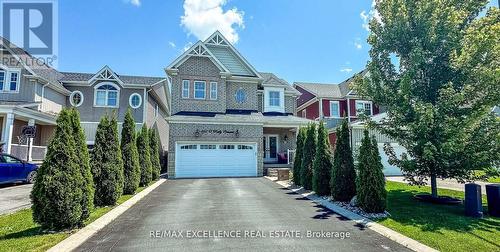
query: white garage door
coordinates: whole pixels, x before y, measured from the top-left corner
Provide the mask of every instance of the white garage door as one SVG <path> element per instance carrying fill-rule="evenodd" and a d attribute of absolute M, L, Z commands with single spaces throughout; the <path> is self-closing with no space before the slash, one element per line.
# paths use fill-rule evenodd
<path fill-rule="evenodd" d="M 257 176 L 257 156 L 256 143 L 245 144 L 239 143 L 176 143 L 175 170 L 175 178 L 213 177 L 232 177 Z"/>
<path fill-rule="evenodd" d="M 397 176 L 402 175 L 401 169 L 397 167 L 389 164 L 388 159 L 388 157 L 384 150 L 384 146 L 383 142 L 378 144 L 379 151 L 381 158 L 382 163 L 384 167 L 383 173 L 387 176 Z M 391 145 L 394 149 L 396 155 L 399 159 L 401 157 L 402 153 L 406 152 L 405 148 L 399 145 L 400 144 L 395 144 L 391 143 Z"/>

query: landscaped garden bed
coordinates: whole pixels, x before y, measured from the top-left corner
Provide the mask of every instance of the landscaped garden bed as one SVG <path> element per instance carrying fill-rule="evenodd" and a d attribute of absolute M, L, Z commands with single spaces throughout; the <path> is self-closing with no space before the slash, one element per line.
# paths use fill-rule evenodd
<path fill-rule="evenodd" d="M 26 209 L 10 214 L 0 216 L 0 252 L 7 251 L 45 251 L 79 230 L 55 232 L 44 232 L 40 226 L 32 221 L 32 209 Z M 94 221 L 122 203 L 134 196 L 135 195 L 124 195 L 119 198 L 116 206 L 103 207 L 95 208 L 90 215 L 90 218 L 86 221 L 86 225 Z M 137 193 L 143 190 L 146 187 L 139 187 Z"/>

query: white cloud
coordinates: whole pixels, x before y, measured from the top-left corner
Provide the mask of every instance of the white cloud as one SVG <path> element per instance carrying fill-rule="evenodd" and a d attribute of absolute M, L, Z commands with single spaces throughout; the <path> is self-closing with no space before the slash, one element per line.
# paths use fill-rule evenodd
<path fill-rule="evenodd" d="M 376 21 L 380 23 L 381 23 L 381 17 L 377 10 L 375 10 L 376 0 L 372 0 L 371 8 L 370 11 L 363 10 L 360 14 L 360 17 L 363 21 L 362 27 L 366 30 L 369 31 L 369 23 L 372 18 L 375 18 Z"/>
<path fill-rule="evenodd" d="M 128 3 L 129 1 L 132 5 L 136 6 L 140 6 L 141 4 L 141 0 L 128 0 Z"/>
<path fill-rule="evenodd" d="M 362 40 L 360 38 L 356 38 L 354 42 L 354 44 L 355 48 L 359 50 L 362 49 L 362 45 L 360 41 Z"/>
<path fill-rule="evenodd" d="M 341 69 L 340 68 L 340 72 L 344 72 L 348 73 L 352 72 L 353 69 L 351 68 L 346 67 Z"/>
<path fill-rule="evenodd" d="M 244 12 L 238 10 L 235 6 L 225 12 L 222 7 L 227 3 L 227 0 L 185 0 L 183 5 L 184 9 L 184 14 L 181 18 L 181 25 L 187 30 L 188 34 L 192 34 L 202 41 L 218 29 L 231 43 L 235 43 L 240 39 L 236 30 L 238 28 L 244 29 L 244 19 L 243 21 Z"/>
<path fill-rule="evenodd" d="M 170 41 L 168 43 L 172 48 L 176 48 L 176 44 L 174 42 Z"/>
<path fill-rule="evenodd" d="M 182 52 L 184 52 L 188 50 L 193 44 L 192 42 L 187 42 L 189 43 L 185 44 L 182 50 Z"/>

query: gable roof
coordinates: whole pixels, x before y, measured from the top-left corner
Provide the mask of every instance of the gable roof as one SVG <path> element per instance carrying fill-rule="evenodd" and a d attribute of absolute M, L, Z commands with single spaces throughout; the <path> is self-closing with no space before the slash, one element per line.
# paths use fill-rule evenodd
<path fill-rule="evenodd" d="M 262 85 L 264 86 L 268 85 L 269 86 L 284 86 L 286 91 L 296 93 L 298 96 L 301 93 L 294 88 L 286 81 L 276 76 L 275 74 L 271 73 L 263 72 L 259 72 L 263 79 Z"/>
<path fill-rule="evenodd" d="M 126 85 L 141 85 L 150 86 L 155 84 L 161 81 L 166 81 L 166 78 L 158 77 L 135 76 L 125 75 L 121 75 L 117 74 L 117 77 Z M 65 76 L 59 81 L 63 82 L 88 82 L 95 74 L 88 73 L 68 72 L 60 72 Z"/>
<path fill-rule="evenodd" d="M 4 48 L 15 58 L 22 64 L 24 68 L 32 74 L 39 77 L 48 82 L 49 86 L 51 86 L 56 90 L 60 91 L 64 93 L 70 93 L 59 81 L 63 76 L 61 73 L 49 66 L 44 62 L 37 59 L 27 52 L 21 48 L 12 43 L 8 40 L 1 36 L 0 37 L 0 47 Z M 36 64 L 27 65 L 26 62 L 36 62 Z"/>
<path fill-rule="evenodd" d="M 352 91 L 352 84 L 356 76 L 360 74 L 364 77 L 367 73 L 367 69 L 355 74 L 339 84 L 327 83 L 318 83 L 298 82 L 294 82 L 294 85 L 298 86 L 302 88 L 311 93 L 317 97 L 324 98 L 343 98 L 348 95 L 356 95 L 350 91 Z"/>
<path fill-rule="evenodd" d="M 234 47 L 219 31 L 216 31 L 204 41 L 199 41 L 187 50 L 169 65 L 166 69 L 169 70 L 175 69 L 192 56 L 207 57 L 224 73 L 230 74 L 236 76 L 261 78 L 261 77 L 257 71 L 253 67 Z"/>

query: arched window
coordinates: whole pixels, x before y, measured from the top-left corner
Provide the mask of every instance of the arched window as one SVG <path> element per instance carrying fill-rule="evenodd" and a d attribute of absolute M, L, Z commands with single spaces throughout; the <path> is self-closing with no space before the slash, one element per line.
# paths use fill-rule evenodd
<path fill-rule="evenodd" d="M 103 84 L 96 85 L 95 89 L 94 100 L 94 106 L 99 107 L 118 107 L 119 103 L 119 88 L 117 85 L 110 83 L 101 83 Z"/>

